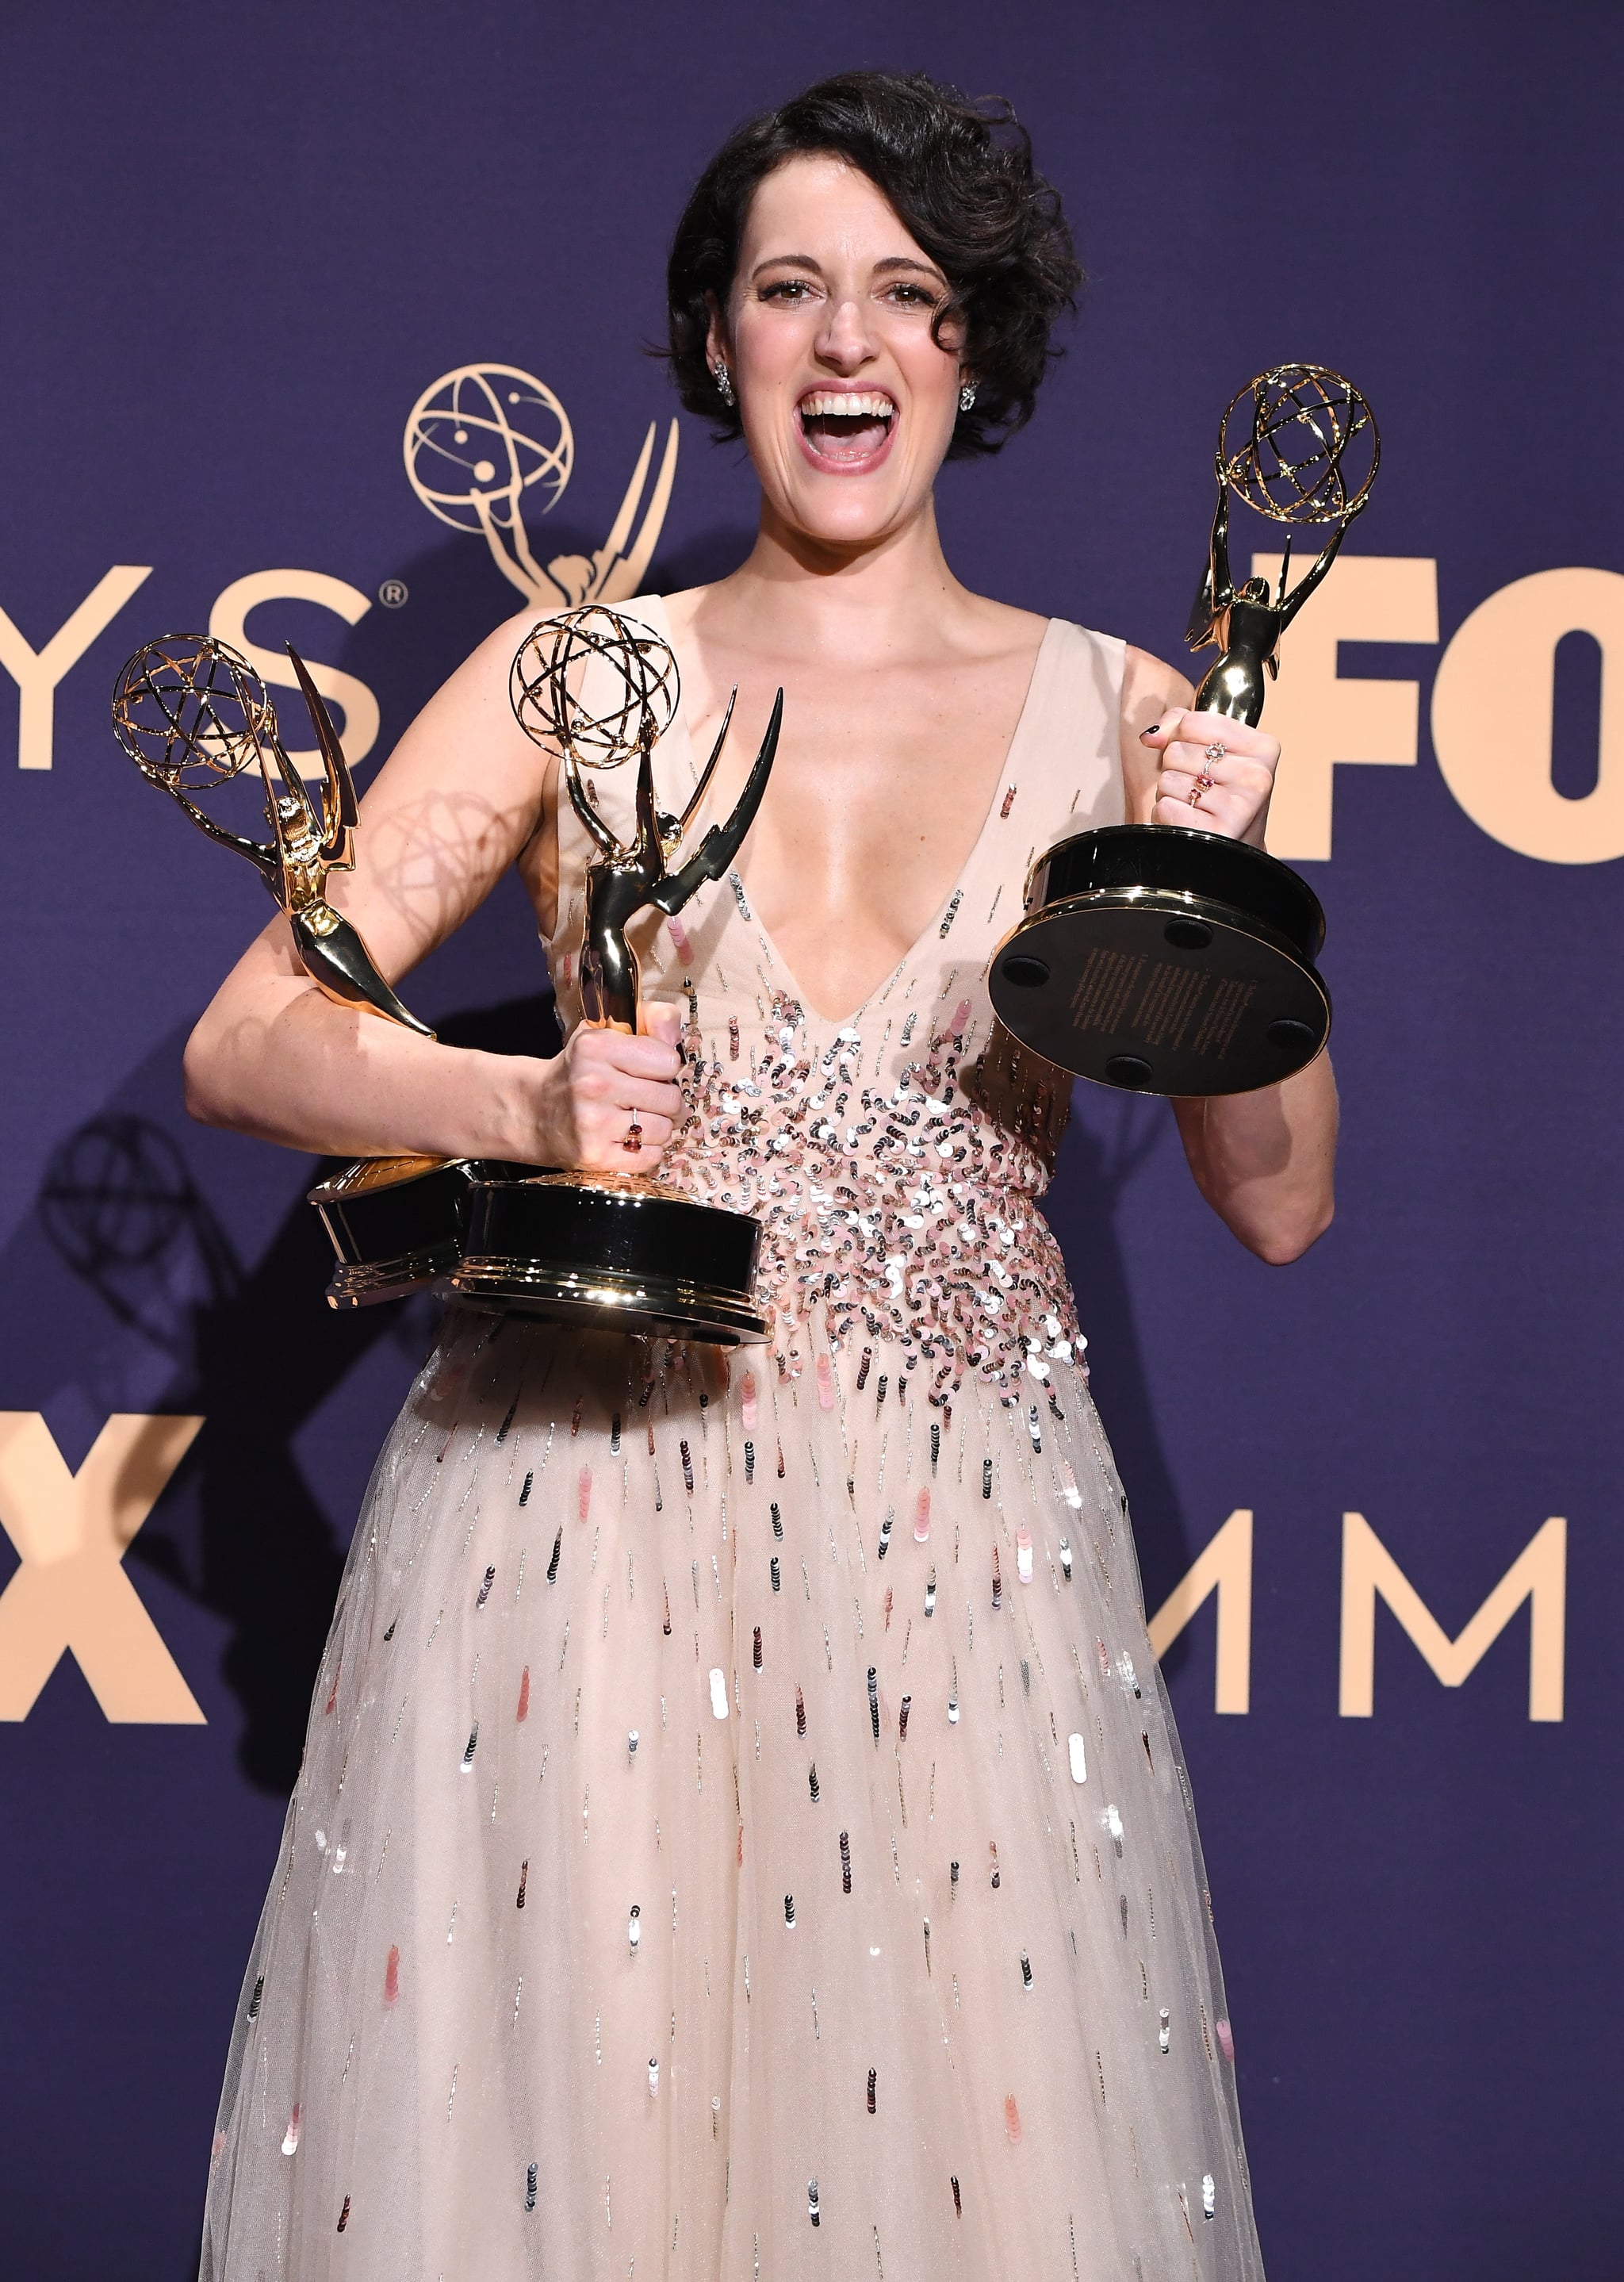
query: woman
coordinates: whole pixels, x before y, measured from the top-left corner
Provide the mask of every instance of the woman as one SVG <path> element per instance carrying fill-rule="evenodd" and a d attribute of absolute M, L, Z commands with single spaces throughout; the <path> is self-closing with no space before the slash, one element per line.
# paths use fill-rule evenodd
<path fill-rule="evenodd" d="M 203 2270 L 209 2278 L 637 2276 L 1257 2277 L 1260 2270 L 1236 2113 L 1232 2046 L 1174 1730 L 1146 1635 L 1125 1502 L 1088 1395 L 1063 1263 L 1036 1210 L 1066 1111 L 1064 1089 L 994 1030 L 983 976 L 1035 848 L 1126 814 L 1261 840 L 1277 748 L 1257 732 L 1190 713 L 1188 685 L 1142 652 L 972 594 L 947 568 L 932 501 L 944 457 L 993 448 L 1026 416 L 1077 274 L 1063 222 L 1017 129 L 921 78 L 836 78 L 738 134 L 695 190 L 671 259 L 671 354 L 685 402 L 747 443 L 763 498 L 751 557 L 716 586 L 625 605 L 674 645 L 687 709 L 657 750 L 662 804 L 676 810 L 737 683 L 727 811 L 780 683 L 787 695 L 777 772 L 738 873 L 637 938 L 651 1010 L 643 1036 L 576 1027 L 584 837 L 549 761 L 514 726 L 506 674 L 525 621 L 499 628 L 425 709 L 370 790 L 346 906 L 391 979 L 405 974 L 517 862 L 533 896 L 569 1035 L 551 1061 L 455 1051 L 331 1005 L 298 972 L 280 920 L 251 948 L 198 1027 L 186 1064 L 194 1114 L 306 1150 L 471 1154 L 652 1169 L 684 1190 L 759 1215 L 773 1345 L 731 1357 L 452 1315 L 382 1456 L 352 1551 L 232 2053 L 212 2177 Z M 1269 1261 L 1295 1257 L 1329 1221 L 1335 1094 L 1324 1060 L 1265 1094 L 1176 1106 L 1195 1179 L 1241 1240 Z M 611 822 L 626 821 L 625 771 L 595 785 Z"/>

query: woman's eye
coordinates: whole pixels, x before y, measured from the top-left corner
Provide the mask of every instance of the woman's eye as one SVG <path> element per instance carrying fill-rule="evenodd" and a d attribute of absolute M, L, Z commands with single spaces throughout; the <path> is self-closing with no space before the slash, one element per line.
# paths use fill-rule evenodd
<path fill-rule="evenodd" d="M 790 278 L 773 282 L 761 289 L 761 299 L 773 301 L 797 302 L 806 298 L 809 289 L 805 280 Z"/>
<path fill-rule="evenodd" d="M 903 305 L 932 308 L 936 306 L 936 297 L 926 289 L 916 284 L 902 283 L 893 287 L 891 297 Z"/>

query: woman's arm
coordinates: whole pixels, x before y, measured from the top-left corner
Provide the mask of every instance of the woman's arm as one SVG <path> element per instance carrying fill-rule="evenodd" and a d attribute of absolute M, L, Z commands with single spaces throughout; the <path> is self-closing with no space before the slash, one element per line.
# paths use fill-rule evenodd
<path fill-rule="evenodd" d="M 647 1148 L 658 1153 L 679 1110 L 675 1009 L 653 1010 L 653 1036 L 580 1029 L 556 1059 L 499 1055 L 441 1045 L 370 1013 L 336 1005 L 310 982 L 298 964 L 285 919 L 278 913 L 228 976 L 189 1040 L 184 1066 L 187 1106 L 193 1117 L 298 1148 L 330 1154 L 486 1155 L 553 1164 L 612 1164 L 635 1108 Z M 332 875 L 330 899 L 361 932 L 382 974 L 394 984 L 473 912 L 510 864 L 520 859 L 543 895 L 551 893 L 557 761 L 530 743 L 513 718 L 507 697 L 508 664 L 530 618 L 499 627 L 436 695 L 405 734 L 361 802 L 354 872 Z"/>
<path fill-rule="evenodd" d="M 1338 1117 L 1336 1088 L 1328 1055 L 1324 1054 L 1290 1078 L 1252 1093 L 1175 1100 L 1172 1106 L 1190 1169 L 1202 1194 L 1243 1245 L 1271 1264 L 1284 1264 L 1300 1256 L 1329 1226 L 1334 1212 L 1334 1169 Z M 1262 846 L 1279 749 L 1278 741 L 1235 720 L 1189 710 L 1194 689 L 1174 669 L 1132 648 L 1126 652 L 1122 708 L 1122 750 L 1127 819 L 1201 827 Z M 1223 742 L 1226 758 L 1214 769 L 1214 788 L 1196 811 L 1187 799 L 1208 742 Z"/>

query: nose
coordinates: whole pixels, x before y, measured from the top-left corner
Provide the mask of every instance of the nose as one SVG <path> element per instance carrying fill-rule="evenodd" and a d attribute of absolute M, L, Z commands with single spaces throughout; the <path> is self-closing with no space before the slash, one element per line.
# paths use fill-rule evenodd
<path fill-rule="evenodd" d="M 873 354 L 863 304 L 854 297 L 830 301 L 824 323 L 815 344 L 820 359 L 842 374 L 853 373 Z"/>

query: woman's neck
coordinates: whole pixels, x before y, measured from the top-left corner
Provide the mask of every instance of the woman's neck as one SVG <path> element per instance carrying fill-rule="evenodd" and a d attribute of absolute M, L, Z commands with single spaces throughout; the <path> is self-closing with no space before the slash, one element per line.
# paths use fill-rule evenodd
<path fill-rule="evenodd" d="M 789 656 L 823 657 L 836 654 L 852 664 L 898 656 L 917 648 L 923 625 L 940 626 L 944 617 L 975 608 L 975 599 L 951 572 L 943 554 L 932 501 L 905 527 L 861 546 L 838 546 L 782 524 L 765 503 L 755 544 L 740 569 L 707 591 L 695 618 L 718 631 L 749 628 L 744 646 Z"/>

